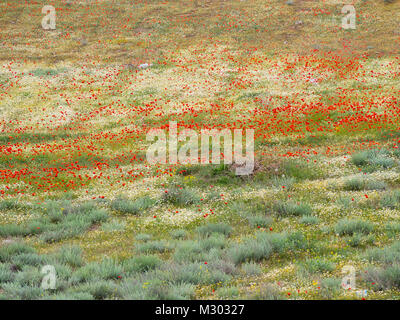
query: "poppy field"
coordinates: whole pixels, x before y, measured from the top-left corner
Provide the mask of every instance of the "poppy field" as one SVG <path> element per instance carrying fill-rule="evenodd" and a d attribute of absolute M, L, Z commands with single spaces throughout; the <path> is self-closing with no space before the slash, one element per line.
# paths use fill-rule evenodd
<path fill-rule="evenodd" d="M 5 0 L 0 2 L 0 299 L 206 299 L 305 299 L 400 299 L 400 1 L 276 0 L 59 0 Z M 254 134 L 254 169 L 249 175 L 235 175 L 236 163 L 148 163 L 147 154 L 151 142 L 146 137 L 152 128 L 169 132 L 174 121 L 178 130 L 252 130 Z M 355 11 L 353 27 L 344 29 L 342 7 L 351 4 Z M 54 7 L 55 28 L 43 28 L 44 6 Z M 226 157 L 221 147 L 221 160 Z"/>

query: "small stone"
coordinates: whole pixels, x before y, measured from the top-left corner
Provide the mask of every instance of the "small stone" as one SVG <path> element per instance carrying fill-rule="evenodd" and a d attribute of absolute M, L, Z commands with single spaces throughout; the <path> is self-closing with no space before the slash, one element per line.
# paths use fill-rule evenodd
<path fill-rule="evenodd" d="M 13 264 L 10 266 L 10 271 L 15 272 L 19 271 L 19 267 L 17 265 Z"/>
<path fill-rule="evenodd" d="M 148 68 L 152 66 L 152 64 L 145 63 L 138 66 L 139 69 L 144 69 Z"/>
<path fill-rule="evenodd" d="M 4 244 L 9 244 L 14 242 L 14 240 L 10 239 L 6 239 L 1 242 Z"/>

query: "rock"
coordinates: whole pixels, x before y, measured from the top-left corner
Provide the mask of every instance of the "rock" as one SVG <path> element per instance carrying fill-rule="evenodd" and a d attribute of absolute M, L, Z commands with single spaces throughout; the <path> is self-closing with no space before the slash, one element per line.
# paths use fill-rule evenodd
<path fill-rule="evenodd" d="M 141 64 L 137 67 L 140 69 L 144 69 L 148 68 L 152 66 L 152 64 L 144 63 L 145 64 Z"/>
<path fill-rule="evenodd" d="M 15 272 L 19 271 L 20 269 L 17 265 L 13 264 L 10 266 L 10 271 Z"/>
<path fill-rule="evenodd" d="M 134 69 L 136 67 L 132 64 L 131 63 L 123 65 L 124 68 L 130 69 Z"/>
<path fill-rule="evenodd" d="M 6 239 L 2 241 L 2 244 L 6 244 L 4 245 L 10 244 L 15 242 L 15 240 L 11 239 Z"/>

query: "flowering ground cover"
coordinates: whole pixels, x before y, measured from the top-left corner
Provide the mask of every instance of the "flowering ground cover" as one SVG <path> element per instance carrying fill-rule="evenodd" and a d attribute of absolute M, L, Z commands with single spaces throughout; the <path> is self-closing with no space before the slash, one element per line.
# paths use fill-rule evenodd
<path fill-rule="evenodd" d="M 355 30 L 342 29 L 342 1 L 284 1 L 280 0 L 186 1 L 112 0 L 74 1 L 25 1 L 9 0 L 0 2 L 0 298 L 5 299 L 398 299 L 400 295 L 400 110 L 399 95 L 400 1 L 352 1 L 358 16 Z M 225 129 L 253 129 L 255 138 L 255 170 L 250 176 L 235 176 L 235 164 L 150 164 L 145 157 L 151 143 L 145 137 L 152 128 L 168 131 L 173 120 L 180 130 Z M 56 30 L 44 30 L 41 25 L 43 5 L 56 7 Z M 53 265 L 57 274 L 55 289 L 43 289 L 42 266 Z M 342 286 L 350 268 L 354 274 L 350 287 Z"/>

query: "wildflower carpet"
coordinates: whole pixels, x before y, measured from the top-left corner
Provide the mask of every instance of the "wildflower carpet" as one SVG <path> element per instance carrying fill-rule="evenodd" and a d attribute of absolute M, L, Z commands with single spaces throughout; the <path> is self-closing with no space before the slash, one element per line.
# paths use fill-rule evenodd
<path fill-rule="evenodd" d="M 292 1 L 272 0 L 194 1 L 104 0 L 82 1 L 25 1 L 9 0 L 0 2 L 0 299 L 400 299 L 400 121 L 399 1 L 352 1 L 357 14 L 356 29 L 342 29 L 341 1 Z M 145 136 L 153 127 L 168 131 L 170 121 L 176 121 L 180 129 L 254 129 L 256 169 L 249 176 L 236 176 L 233 164 L 149 164 L 145 156 L 150 143 Z M 56 7 L 56 29 L 44 30 L 41 24 L 45 4 Z M 43 286 L 43 266 L 54 266 L 56 280 L 53 289 Z"/>

